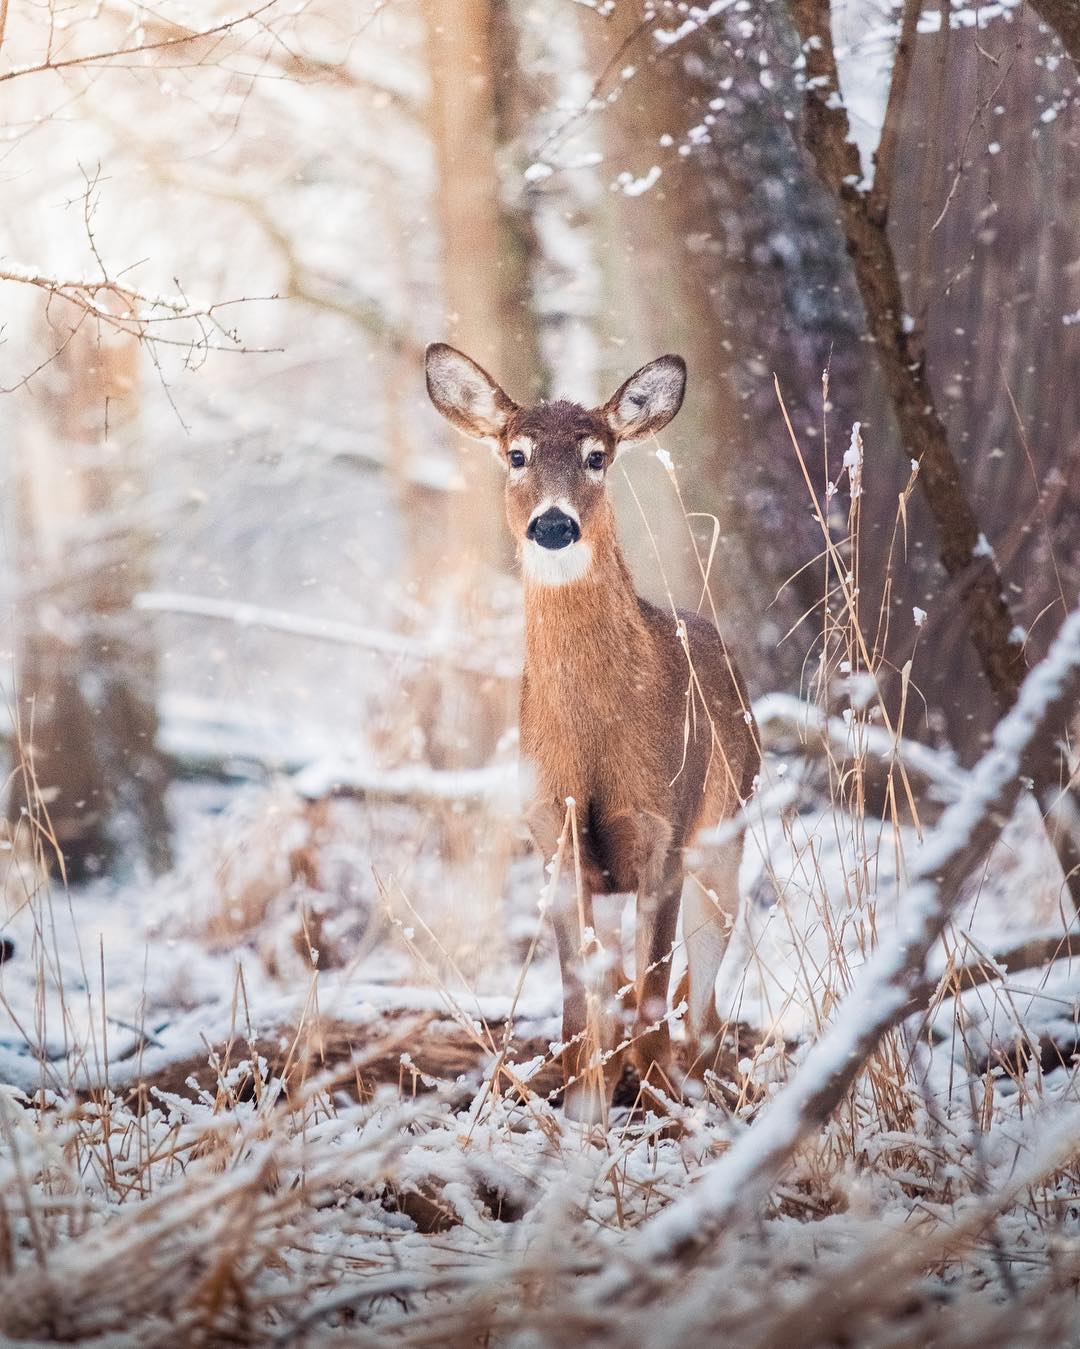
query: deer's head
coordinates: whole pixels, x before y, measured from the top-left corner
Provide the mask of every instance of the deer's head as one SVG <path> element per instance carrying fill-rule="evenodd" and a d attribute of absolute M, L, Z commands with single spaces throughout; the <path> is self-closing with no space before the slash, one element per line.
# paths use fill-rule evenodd
<path fill-rule="evenodd" d="M 687 370 L 680 356 L 666 355 L 644 366 L 631 376 L 603 406 L 591 410 L 573 402 L 559 401 L 524 408 L 515 403 L 481 367 L 455 348 L 437 342 L 426 349 L 427 391 L 437 409 L 458 429 L 490 446 L 506 472 L 507 519 L 520 549 L 525 575 L 535 583 L 557 585 L 583 578 L 592 563 L 594 535 L 607 527 L 606 474 L 623 446 L 656 433 L 674 417 L 682 404 Z"/>

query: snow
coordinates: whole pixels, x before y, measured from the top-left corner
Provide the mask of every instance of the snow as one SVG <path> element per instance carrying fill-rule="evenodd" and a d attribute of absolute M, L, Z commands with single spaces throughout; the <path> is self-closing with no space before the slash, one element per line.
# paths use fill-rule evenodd
<path fill-rule="evenodd" d="M 543 868 L 522 843 L 501 909 L 480 934 L 487 992 L 458 967 L 425 963 L 427 918 L 402 907 L 382 936 L 350 937 L 337 961 L 334 923 L 358 910 L 365 855 L 399 854 L 417 806 L 381 806 L 379 817 L 350 813 L 335 844 L 349 870 L 335 909 L 330 868 L 313 882 L 290 879 L 288 858 L 311 841 L 302 805 L 288 787 L 225 789 L 223 811 L 188 802 L 185 849 L 175 878 L 81 891 L 71 903 L 39 897 L 8 921 L 18 955 L 1 967 L 0 1072 L 7 1083 L 0 1119 L 30 1121 L 24 1098 L 45 1085 L 61 1103 L 75 1084 L 108 1102 L 108 1121 L 91 1102 L 77 1125 L 61 1112 L 34 1131 L 18 1124 L 21 1159 L 77 1147 L 95 1161 L 75 1187 L 86 1237 L 66 1236 L 49 1255 L 50 1288 L 63 1288 L 61 1307 L 82 1328 L 126 1295 L 115 1262 L 138 1249 L 162 1298 L 175 1299 L 195 1232 L 202 1251 L 229 1240 L 222 1216 L 238 1203 L 284 1266 L 254 1274 L 257 1295 L 273 1299 L 301 1282 L 309 1291 L 289 1297 L 279 1334 L 320 1333 L 344 1310 L 385 1294 L 374 1322 L 388 1330 L 411 1324 L 413 1296 L 461 1314 L 498 1279 L 507 1289 L 542 1251 L 550 1269 L 568 1271 L 563 1304 L 621 1306 L 644 1268 L 656 1275 L 673 1246 L 724 1211 L 730 1232 L 758 1232 L 718 1247 L 733 1328 L 801 1287 L 789 1268 L 843 1269 L 920 1212 L 947 1173 L 949 1225 L 975 1221 L 989 1194 L 1002 1210 L 1022 1185 L 1040 1186 L 1078 1124 L 1052 1074 L 1035 1109 L 1003 1077 L 977 1168 L 968 1145 L 966 1067 L 953 1026 L 960 1007 L 966 1052 L 1008 1052 L 1018 1033 L 1067 1035 L 1080 1005 L 1080 971 L 1065 961 L 1044 976 L 1009 971 L 1000 997 L 976 989 L 938 1006 L 924 1084 L 940 1120 L 931 1125 L 921 1104 L 903 1127 L 880 1115 L 861 1086 L 851 1140 L 861 1167 L 828 1172 L 850 1201 L 835 1210 L 821 1193 L 813 1155 L 838 1147 L 843 1131 L 830 1125 L 776 1191 L 823 1207 L 773 1216 L 763 1229 L 740 1225 L 761 1191 L 761 1156 L 785 1149 L 809 1092 L 843 1065 L 864 1022 L 889 1012 L 880 986 L 930 898 L 923 879 L 997 784 L 1017 743 L 1006 727 L 989 769 L 965 776 L 948 756 L 914 744 L 899 748 L 958 802 L 921 846 L 913 828 L 874 844 L 868 877 L 851 820 L 816 789 L 810 765 L 791 747 L 767 758 L 763 788 L 745 810 L 744 908 L 720 975 L 718 1006 L 758 1029 L 737 1070 L 762 1098 L 739 1115 L 702 1101 L 673 1105 L 683 1136 L 671 1137 L 668 1119 L 616 1117 L 610 1134 L 570 1124 L 547 1098 L 548 1044 L 559 1042 L 561 988 L 549 931 L 536 909 Z M 1052 935 L 1058 906 L 1053 855 L 1032 856 L 1035 804 L 1026 797 L 999 846 L 997 864 L 969 890 L 954 918 L 952 945 L 988 950 L 1015 939 L 1018 897 L 1032 929 Z M 879 726 L 842 721 L 779 693 L 755 704 L 768 743 L 781 725 L 828 737 L 842 763 L 861 753 L 896 754 Z M 271 1050 L 283 1056 L 306 1017 L 348 1039 L 348 1052 L 300 1086 L 277 1077 Z M 490 1088 L 508 1015 L 522 1046 L 514 1077 L 540 1084 L 528 1107 Z M 1024 1221 L 1022 1205 L 999 1219 L 1020 1280 L 1055 1237 Z M 385 1039 L 402 1082 L 358 1101 L 346 1087 Z M 446 862 L 422 848 L 410 869 L 412 893 L 452 885 Z M 452 1039 L 475 1044 L 470 1067 L 440 1070 L 430 1048 Z M 692 1280 L 678 1301 L 687 1324 L 701 1324 L 709 1299 Z M 128 1116 L 125 1092 L 143 1077 L 157 1078 L 147 1114 Z M 293 948 L 299 913 L 321 913 L 322 935 Z M 138 1202 L 112 1203 L 107 1156 L 119 1187 L 148 1186 Z M 425 1202 L 444 1215 L 434 1239 L 416 1228 Z M 32 1306 L 37 1276 L 22 1263 L 19 1306 Z M 208 1057 L 216 1067 L 191 1087 L 178 1079 Z M 899 844 L 909 879 L 900 903 L 893 845 Z M 15 1019 L 49 1055 L 43 1065 L 15 1029 Z M 0 1142 L 0 1184 L 11 1174 L 11 1146 Z M 147 1172 L 133 1141 L 141 1136 L 155 1160 Z M 494 1194 L 519 1217 L 495 1220 Z M 109 1215 L 109 1243 L 87 1245 Z M 271 871 L 266 911 L 254 888 Z M 227 920 L 236 924 L 233 938 L 207 936 Z M 880 946 L 868 959 L 866 932 L 872 922 Z M 209 1051 L 232 1039 L 228 1066 Z M 855 985 L 837 1010 L 835 989 Z M 282 1188 L 259 1182 L 270 1167 Z M 1017 718 L 1033 711 L 1027 688 Z M 104 951 L 105 1000 L 96 968 Z M 946 968 L 940 945 L 930 968 Z M 531 963 L 520 953 L 537 938 Z"/>
<path fill-rule="evenodd" d="M 711 0 L 707 6 L 689 6 L 687 10 L 687 18 L 675 29 L 657 28 L 654 32 L 654 39 L 661 47 L 672 47 L 700 29 L 713 19 L 733 8 L 738 8 L 737 0 Z"/>
<path fill-rule="evenodd" d="M 849 446 L 844 455 L 843 465 L 848 475 L 851 500 L 855 501 L 862 493 L 862 473 L 864 452 L 861 436 L 861 423 L 857 421 L 852 426 Z"/>
<path fill-rule="evenodd" d="M 954 1 L 949 12 L 949 24 L 952 29 L 984 29 L 994 20 L 1011 17 L 1021 4 L 1023 0 L 994 0 L 990 3 L 979 3 L 975 0 L 963 0 L 960 4 Z M 916 30 L 921 34 L 933 34 L 941 31 L 942 15 L 940 10 L 932 7 L 925 7 L 920 14 Z"/>
<path fill-rule="evenodd" d="M 662 171 L 659 166 L 653 165 L 643 176 L 635 178 L 631 173 L 624 171 L 618 175 L 613 186 L 617 190 L 630 197 L 638 197 L 648 191 L 659 181 Z"/>
<path fill-rule="evenodd" d="M 174 182 L 144 201 L 130 188 L 146 165 L 128 148 L 110 163 L 118 194 L 102 206 L 101 234 L 131 261 L 147 312 L 184 316 L 226 276 L 254 295 L 284 287 L 287 268 L 231 193 L 272 201 L 294 226 L 297 274 L 315 293 L 250 317 L 252 341 L 290 350 L 272 366 L 212 367 L 178 399 L 188 429 L 149 406 L 145 428 L 160 468 L 146 517 L 159 534 L 154 576 L 135 603 L 162 653 L 161 745 L 182 766 L 168 806 L 176 824 L 177 866 L 66 892 L 7 838 L 0 933 L 15 953 L 0 965 L 0 1339 L 91 1343 L 355 1343 L 358 1339 L 539 1344 L 596 1331 L 614 1343 L 698 1343 L 723 1289 L 723 1339 L 733 1345 L 793 1342 L 823 1289 L 843 1297 L 860 1271 L 888 1269 L 903 1311 L 849 1338 L 943 1342 L 977 1318 L 1027 1315 L 1041 1278 L 1068 1269 L 1078 1224 L 1074 1173 L 1076 1073 L 1037 1052 L 1049 1043 L 1068 1057 L 1080 1016 L 1080 967 L 1005 969 L 891 1033 L 880 1056 L 822 1128 L 789 1147 L 811 1093 L 848 1063 L 852 1044 L 897 1004 L 881 985 L 931 905 L 944 842 L 959 838 L 990 781 L 874 720 L 876 681 L 857 660 L 836 661 L 824 707 L 771 691 L 754 702 L 766 753 L 755 795 L 726 826 L 696 841 L 690 870 L 707 885 L 718 849 L 744 836 L 743 904 L 717 984 L 718 1009 L 740 1025 L 731 1058 L 665 1117 L 619 1105 L 605 1128 L 586 1129 L 566 1119 L 549 1046 L 561 1040 L 561 978 L 546 910 L 550 893 L 521 816 L 514 736 L 503 736 L 486 768 L 432 767 L 418 738 L 388 746 L 387 698 L 430 669 L 514 679 L 519 667 L 518 595 L 511 583 L 493 596 L 496 618 L 468 634 L 421 616 L 397 492 L 404 484 L 441 511 L 465 484 L 449 448 L 435 437 L 410 384 L 392 424 L 381 391 L 397 375 L 381 339 L 364 326 L 387 325 L 406 371 L 410 343 L 444 322 L 415 13 L 376 2 L 362 42 L 315 13 L 294 49 L 365 90 L 363 107 L 334 102 L 347 135 L 326 138 L 329 93 L 258 70 L 266 50 L 238 51 L 228 87 L 199 99 L 192 70 L 177 64 L 159 126 L 132 115 L 131 69 L 101 102 L 119 124 L 148 137 L 156 172 L 181 163 L 208 195 Z M 530 199 L 541 346 L 553 387 L 592 403 L 635 339 L 612 325 L 606 220 L 636 206 L 613 198 L 596 116 L 584 116 L 594 83 L 563 0 L 535 0 L 519 15 L 531 68 L 545 88 L 514 150 L 508 190 Z M 1076 930 L 1036 802 L 1024 795 L 985 866 L 967 880 L 926 965 L 932 979 L 1030 938 Z M 842 95 L 870 183 L 898 6 L 834 1 Z M 39 265 L 4 264 L 11 294 L 27 283 L 98 284 L 56 211 L 61 191 L 36 194 L 20 224 L 22 255 Z M 675 47 L 707 23 L 737 39 L 756 32 L 746 0 L 672 7 L 655 36 Z M 596 936 L 633 967 L 632 914 L 616 899 Z M 678 1272 L 663 1267 L 674 1243 L 727 1214 L 725 1231 Z M 657 139 L 707 142 L 738 91 Z M 662 179 L 647 146 L 613 187 L 630 199 Z M 1007 22 L 1016 5 L 953 5 L 951 23 Z M 86 163 L 114 154 L 107 127 L 79 128 Z M 861 494 L 862 444 L 857 423 L 844 458 L 852 500 Z M 884 818 L 858 805 L 863 782 L 887 781 Z M 241 105 L 260 99 L 261 144 L 239 134 Z M 193 140 L 179 105 L 216 110 Z M 767 91 L 777 68 L 748 48 L 751 73 Z M 102 546 L 116 521 L 77 526 L 87 546 Z M 56 159 L 63 121 L 44 131 L 42 163 Z M 610 12 L 609 0 L 578 0 L 584 24 Z M 1048 1342 L 1038 1329 L 1010 1321 L 1013 1343 Z M 13 193 L 29 171 L 17 152 L 7 165 Z M 903 773 L 914 779 L 921 818 L 903 800 Z M 672 986 L 684 968 L 683 932 L 676 934 Z M 626 99 L 640 73 L 612 69 Z M 682 1048 L 681 1003 L 664 1012 Z"/>

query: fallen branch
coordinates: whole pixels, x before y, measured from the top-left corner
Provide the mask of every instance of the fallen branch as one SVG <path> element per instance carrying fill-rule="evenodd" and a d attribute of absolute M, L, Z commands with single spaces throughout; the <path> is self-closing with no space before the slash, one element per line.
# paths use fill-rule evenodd
<path fill-rule="evenodd" d="M 134 598 L 134 607 L 141 611 L 184 615 L 231 623 L 237 626 L 259 629 L 377 651 L 407 659 L 434 663 L 490 678 L 511 678 L 517 676 L 517 668 L 508 661 L 492 662 L 450 648 L 404 635 L 333 619 L 316 618 L 244 602 L 171 592 L 141 592 Z"/>
<path fill-rule="evenodd" d="M 905 1017 L 914 992 L 926 979 L 927 960 L 957 901 L 964 881 L 989 853 L 1016 804 L 1021 781 L 1080 697 L 1080 610 L 1076 610 L 1066 619 L 1046 659 L 1027 676 L 1014 707 L 998 722 L 991 747 L 968 776 L 968 791 L 949 807 L 913 862 L 896 932 L 870 957 L 853 991 L 841 1005 L 837 1019 L 811 1049 L 800 1069 L 749 1129 L 688 1194 L 644 1225 L 627 1247 L 626 1263 L 605 1279 L 602 1295 L 610 1300 L 653 1289 L 674 1264 L 694 1260 L 724 1228 L 761 1202 L 801 1142 L 821 1127 L 844 1098 L 882 1037 Z"/>
<path fill-rule="evenodd" d="M 1032 937 L 1002 952 L 990 954 L 976 961 L 953 968 L 941 975 L 928 977 L 912 988 L 902 1016 L 929 1009 L 940 999 L 950 998 L 1020 971 L 1041 968 L 1059 959 L 1080 957 L 1080 931 Z"/>
<path fill-rule="evenodd" d="M 906 738 L 895 738 L 883 728 L 862 723 L 854 726 L 838 716 L 830 716 L 817 706 L 785 693 L 769 693 L 754 701 L 753 710 L 765 748 L 778 748 L 785 734 L 796 741 L 802 752 L 812 749 L 808 734 L 816 734 L 825 747 L 834 747 L 844 758 L 864 754 L 886 768 L 901 762 L 909 775 L 920 778 L 935 789 L 940 800 L 953 800 L 965 781 L 965 775 L 950 755 Z"/>
<path fill-rule="evenodd" d="M 313 763 L 294 777 L 291 782 L 300 795 L 310 800 L 342 798 L 456 805 L 485 805 L 493 809 L 508 802 L 516 809 L 516 768 L 513 764 L 499 763 L 476 769 L 438 770 L 422 764 L 396 769 L 387 769 L 337 762 Z"/>

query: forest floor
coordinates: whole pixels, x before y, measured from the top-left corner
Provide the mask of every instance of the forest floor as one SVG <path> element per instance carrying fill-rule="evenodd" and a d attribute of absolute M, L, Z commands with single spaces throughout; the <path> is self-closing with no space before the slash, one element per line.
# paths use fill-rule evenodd
<path fill-rule="evenodd" d="M 67 892 L 37 883 L 12 859 L 4 932 L 14 948 L 0 973 L 0 1326 L 11 1342 L 72 1341 L 100 1344 L 625 1343 L 739 1344 L 1070 1343 L 1076 1341 L 1080 1195 L 1075 1148 L 1061 1152 L 1061 1119 L 1076 1121 L 1080 966 L 1075 958 L 1030 971 L 996 969 L 957 997 L 946 979 L 929 1006 L 886 1039 L 834 1120 L 798 1152 L 763 1213 L 658 1273 L 647 1247 L 654 1215 L 692 1199 L 712 1163 L 758 1121 L 838 1009 L 868 950 L 896 921 L 897 871 L 920 847 L 916 829 L 873 822 L 837 801 L 822 774 L 795 756 L 774 759 L 745 846 L 744 905 L 717 988 L 728 1025 L 727 1053 L 699 1096 L 653 1114 L 625 1075 L 606 1125 L 587 1130 L 561 1114 L 558 1045 L 561 987 L 540 899 L 543 871 L 512 822 L 496 847 L 492 824 L 407 803 L 307 802 L 285 783 L 236 789 L 181 788 L 174 802 L 183 848 L 169 877 Z M 1025 801 L 964 898 L 938 956 L 941 971 L 1071 929 L 1055 864 L 1035 810 Z M 461 830 L 482 824 L 484 845 L 461 849 Z M 681 1007 L 668 1014 L 679 1051 Z"/>

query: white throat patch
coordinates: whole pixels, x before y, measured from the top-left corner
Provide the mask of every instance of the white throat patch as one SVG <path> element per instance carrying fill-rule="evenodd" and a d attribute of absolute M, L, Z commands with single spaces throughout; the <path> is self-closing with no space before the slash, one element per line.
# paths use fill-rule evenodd
<path fill-rule="evenodd" d="M 581 580 L 588 573 L 592 560 L 592 548 L 590 543 L 579 540 L 559 550 L 545 549 L 530 539 L 524 543 L 521 556 L 523 572 L 527 580 L 534 584 L 548 586 L 561 586 Z"/>

